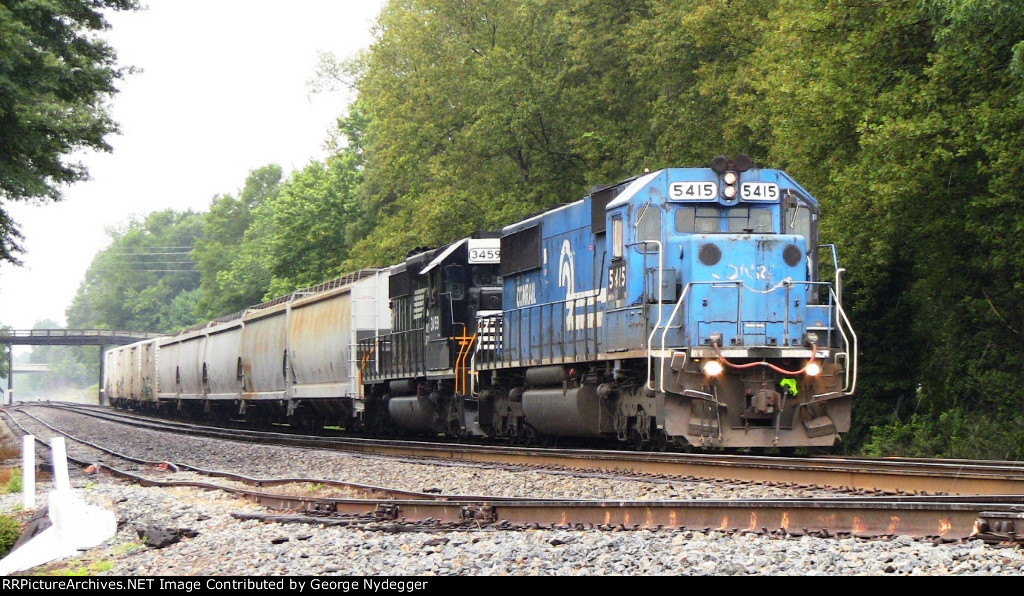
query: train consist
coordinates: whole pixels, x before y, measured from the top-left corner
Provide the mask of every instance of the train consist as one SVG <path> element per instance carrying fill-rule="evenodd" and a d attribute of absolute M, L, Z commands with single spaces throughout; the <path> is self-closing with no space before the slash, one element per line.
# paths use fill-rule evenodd
<path fill-rule="evenodd" d="M 362 271 L 169 336 L 108 350 L 104 391 L 114 406 L 262 424 L 285 423 L 309 432 L 327 425 L 379 435 L 424 435 L 501 440 L 524 444 L 570 438 L 618 440 L 638 449 L 697 448 L 785 448 L 830 446 L 848 429 L 857 370 L 857 338 L 841 305 L 842 270 L 834 246 L 818 244 L 819 203 L 784 171 L 757 167 L 745 156 L 716 158 L 709 168 L 672 168 L 643 174 L 495 232 L 480 233 L 440 248 L 418 250 L 396 266 Z"/>

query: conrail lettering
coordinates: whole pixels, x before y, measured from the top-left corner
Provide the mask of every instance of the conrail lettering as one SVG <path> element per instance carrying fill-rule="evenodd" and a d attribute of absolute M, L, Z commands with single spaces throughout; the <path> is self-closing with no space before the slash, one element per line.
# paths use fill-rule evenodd
<path fill-rule="evenodd" d="M 516 306 L 520 307 L 537 304 L 536 283 L 530 282 L 516 287 Z"/>

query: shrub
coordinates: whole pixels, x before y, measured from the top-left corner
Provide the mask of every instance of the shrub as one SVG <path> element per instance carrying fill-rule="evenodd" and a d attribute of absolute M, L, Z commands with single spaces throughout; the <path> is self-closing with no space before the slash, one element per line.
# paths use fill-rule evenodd
<path fill-rule="evenodd" d="M 6 556 L 20 536 L 20 530 L 18 522 L 14 519 L 8 516 L 0 515 L 0 558 Z"/>
<path fill-rule="evenodd" d="M 20 469 L 14 469 L 11 473 L 10 477 L 4 489 L 4 493 L 15 493 L 22 492 L 23 488 L 23 481 L 21 471 Z"/>

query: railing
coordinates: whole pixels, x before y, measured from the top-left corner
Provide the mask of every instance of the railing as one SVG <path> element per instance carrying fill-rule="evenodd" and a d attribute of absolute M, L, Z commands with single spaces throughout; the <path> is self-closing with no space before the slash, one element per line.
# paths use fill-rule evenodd
<path fill-rule="evenodd" d="M 597 299 L 596 295 L 516 308 L 500 314 L 483 316 L 478 319 L 478 329 L 494 328 L 500 331 L 502 340 L 495 350 L 480 349 L 475 356 L 475 369 L 501 364 L 538 364 L 544 361 L 553 362 L 574 361 L 596 357 L 600 350 L 598 319 L 604 315 L 598 308 Z M 536 330 L 536 338 L 530 337 Z"/>
<path fill-rule="evenodd" d="M 358 356 L 362 364 L 363 374 L 364 379 L 375 379 L 394 375 L 417 376 L 425 374 L 425 355 L 426 349 L 424 328 L 391 333 L 377 337 L 363 339 L 358 342 Z"/>
<path fill-rule="evenodd" d="M 828 282 L 795 281 L 787 281 L 780 287 L 785 290 L 784 345 L 790 346 L 790 331 L 789 326 L 792 319 L 790 294 L 795 286 L 802 286 L 809 288 L 816 286 L 828 287 L 829 295 L 828 304 L 824 305 L 829 315 L 826 325 L 828 334 L 824 345 L 832 346 L 833 340 L 833 330 L 839 334 L 841 351 L 836 353 L 836 359 L 842 359 L 846 362 L 843 394 L 849 395 L 855 392 L 857 360 L 857 338 L 846 314 L 839 303 L 839 297 Z M 680 329 L 683 324 L 674 324 L 683 311 L 682 321 L 690 320 L 686 311 L 687 305 L 687 296 L 692 288 L 699 285 L 707 285 L 717 288 L 734 287 L 737 293 L 736 311 L 737 337 L 743 338 L 743 326 L 745 322 L 742 313 L 742 291 L 746 284 L 741 280 L 728 282 L 716 281 L 693 282 L 687 283 L 664 325 L 656 324 L 648 337 L 648 373 L 647 388 L 654 391 L 654 358 L 666 359 L 668 331 L 673 328 Z M 659 391 L 665 391 L 664 366 L 659 366 Z M 654 351 L 655 337 L 661 329 L 659 349 Z M 818 305 L 808 305 L 804 308 L 814 308 Z"/>
<path fill-rule="evenodd" d="M 54 329 L 12 330 L 0 330 L 0 344 L 57 344 L 65 340 L 70 344 L 82 344 L 86 343 L 97 345 L 105 343 L 129 343 L 133 341 L 156 338 L 162 334 L 142 332 L 98 329 Z M 111 340 L 104 343 L 103 339 Z"/>

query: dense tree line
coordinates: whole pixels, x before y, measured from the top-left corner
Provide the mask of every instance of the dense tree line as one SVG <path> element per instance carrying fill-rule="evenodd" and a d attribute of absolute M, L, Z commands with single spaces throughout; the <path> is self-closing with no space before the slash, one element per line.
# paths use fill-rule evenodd
<path fill-rule="evenodd" d="M 237 197 L 215 196 L 207 214 L 154 214 L 180 233 L 198 273 L 141 280 L 87 278 L 68 319 L 160 331 L 223 314 L 357 268 L 392 263 L 414 246 L 441 244 L 583 196 L 589 188 L 662 167 L 706 165 L 714 155 L 750 154 L 759 164 L 786 169 L 820 199 L 823 210 L 823 241 L 837 244 L 847 273 L 846 306 L 860 335 L 861 373 L 853 430 L 841 448 L 889 454 L 1024 458 L 1024 233 L 1019 206 L 1024 172 L 1024 5 L 1007 0 L 735 0 L 725 3 L 690 0 L 522 0 L 390 0 L 376 22 L 374 45 L 352 61 L 324 63 L 324 76 L 339 77 L 357 90 L 357 101 L 339 122 L 336 154 L 286 176 L 276 165 L 254 169 Z M 171 246 L 156 220 L 123 230 L 113 244 Z M 114 255 L 101 253 L 94 264 L 97 271 Z"/>

